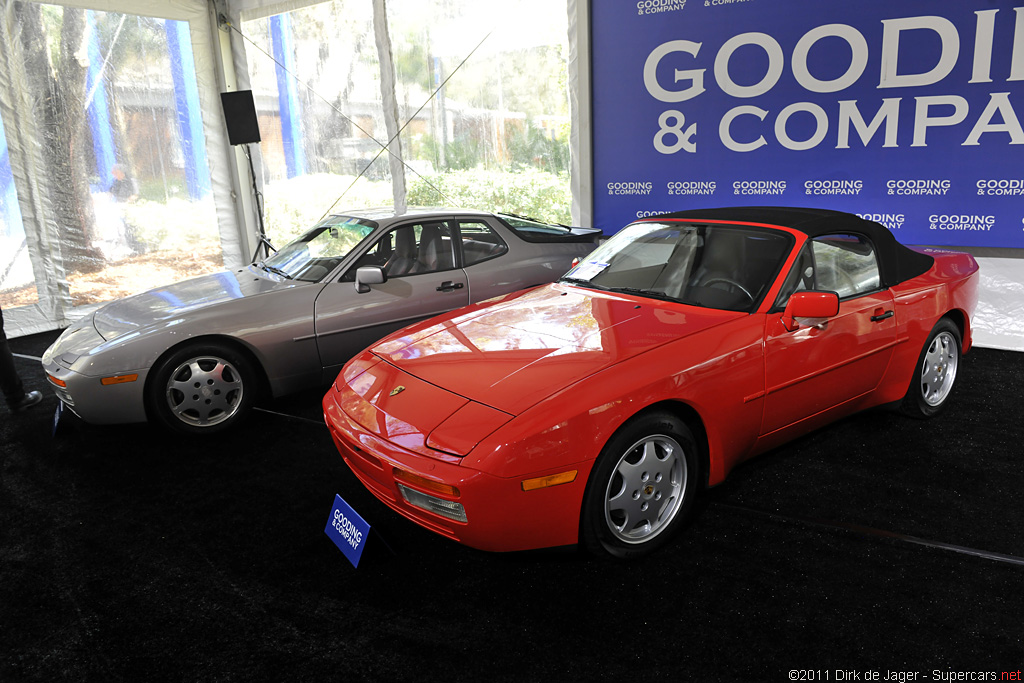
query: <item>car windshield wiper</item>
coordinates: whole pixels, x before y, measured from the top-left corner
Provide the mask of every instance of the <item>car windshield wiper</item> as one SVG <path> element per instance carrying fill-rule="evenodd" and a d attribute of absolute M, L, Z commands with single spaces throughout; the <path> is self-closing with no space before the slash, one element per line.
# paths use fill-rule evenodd
<path fill-rule="evenodd" d="M 281 276 L 287 279 L 293 279 L 291 275 L 284 271 L 274 266 L 269 265 L 264 262 L 261 262 L 260 265 L 263 269 L 267 271 Z"/>
<path fill-rule="evenodd" d="M 562 277 L 557 281 L 561 283 L 567 283 L 595 289 L 602 291 L 612 291 L 608 287 L 596 284 L 591 281 L 577 278 L 567 277 Z"/>
<path fill-rule="evenodd" d="M 614 292 L 638 295 L 667 301 L 680 302 L 680 299 L 670 296 L 664 292 L 639 288 L 625 287 L 615 287 L 608 290 Z"/>

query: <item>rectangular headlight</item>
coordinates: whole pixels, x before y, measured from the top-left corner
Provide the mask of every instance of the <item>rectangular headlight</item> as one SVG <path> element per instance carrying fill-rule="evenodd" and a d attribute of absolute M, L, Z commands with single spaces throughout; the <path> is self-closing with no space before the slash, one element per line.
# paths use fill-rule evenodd
<path fill-rule="evenodd" d="M 405 499 L 409 504 L 435 514 L 463 523 L 468 521 L 463 505 L 457 502 L 445 500 L 408 487 L 398 482 L 398 488 Z"/>

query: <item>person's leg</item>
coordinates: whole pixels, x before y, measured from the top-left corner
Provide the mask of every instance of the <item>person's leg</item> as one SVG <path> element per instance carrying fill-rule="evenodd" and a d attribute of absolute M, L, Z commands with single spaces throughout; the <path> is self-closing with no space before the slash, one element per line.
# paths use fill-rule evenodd
<path fill-rule="evenodd" d="M 0 388 L 9 406 L 14 406 L 23 400 L 25 396 L 23 384 L 16 370 L 13 359 L 4 330 L 2 308 L 0 308 Z"/>

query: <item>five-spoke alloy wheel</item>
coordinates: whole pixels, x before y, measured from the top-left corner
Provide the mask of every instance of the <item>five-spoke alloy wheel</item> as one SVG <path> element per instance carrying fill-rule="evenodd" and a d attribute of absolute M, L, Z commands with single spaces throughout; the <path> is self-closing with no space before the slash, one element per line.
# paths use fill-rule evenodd
<path fill-rule="evenodd" d="M 226 429 L 244 417 L 253 402 L 255 390 L 255 376 L 246 357 L 226 345 L 211 343 L 187 346 L 173 354 L 160 363 L 149 387 L 149 406 L 153 414 L 165 425 L 175 431 L 194 434 L 206 434 Z"/>
<path fill-rule="evenodd" d="M 585 493 L 581 521 L 581 540 L 587 549 L 597 554 L 628 558 L 644 555 L 663 545 L 684 522 L 692 505 L 696 489 L 698 469 L 697 449 L 691 432 L 683 422 L 671 414 L 658 411 L 639 415 L 621 428 L 609 441 L 596 462 Z"/>
<path fill-rule="evenodd" d="M 944 318 L 936 324 L 923 347 L 913 379 L 901 406 L 903 412 L 913 417 L 924 418 L 930 417 L 942 410 L 954 388 L 961 355 L 961 337 L 959 329 L 949 319 Z"/>

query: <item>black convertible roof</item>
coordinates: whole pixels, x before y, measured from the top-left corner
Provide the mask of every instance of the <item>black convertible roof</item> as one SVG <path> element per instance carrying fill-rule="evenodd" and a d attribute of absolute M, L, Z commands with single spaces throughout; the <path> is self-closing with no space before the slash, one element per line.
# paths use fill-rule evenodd
<path fill-rule="evenodd" d="M 860 235 L 868 239 L 874 246 L 878 257 L 883 285 L 887 288 L 927 272 L 935 262 L 932 257 L 913 250 L 897 242 L 891 231 L 879 223 L 867 220 L 850 213 L 826 209 L 770 206 L 762 207 L 728 207 L 688 210 L 654 216 L 646 220 L 679 219 L 690 221 L 707 220 L 765 224 L 790 228 L 805 233 L 809 238 L 839 233 Z"/>

